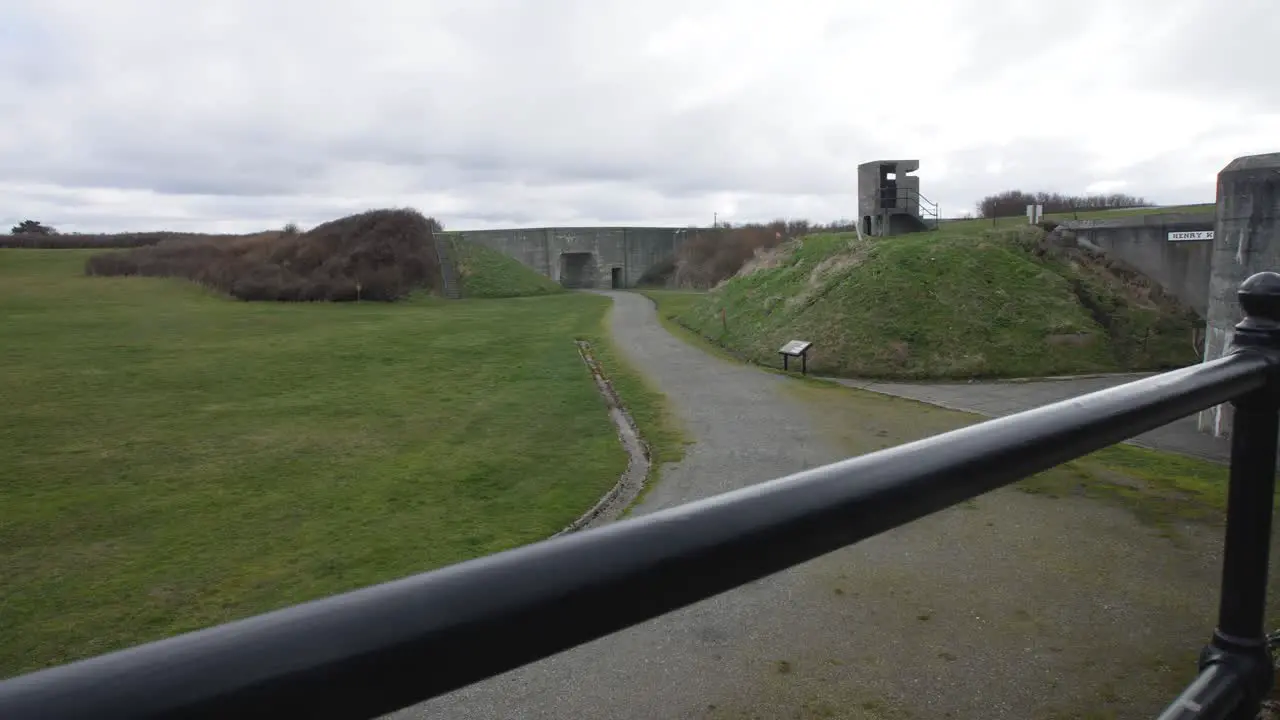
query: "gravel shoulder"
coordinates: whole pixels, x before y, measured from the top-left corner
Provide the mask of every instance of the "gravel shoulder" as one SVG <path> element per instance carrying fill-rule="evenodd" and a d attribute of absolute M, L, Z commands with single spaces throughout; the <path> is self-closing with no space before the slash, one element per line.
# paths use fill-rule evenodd
<path fill-rule="evenodd" d="M 1017 413 L 1070 398 L 1120 385 L 1148 375 L 1140 374 L 1082 378 L 1067 378 L 1020 382 L 920 383 L 889 382 L 840 378 L 826 378 L 846 386 L 919 401 L 942 407 L 994 417 Z M 1147 448 L 1184 454 L 1225 463 L 1230 456 L 1230 441 L 1199 432 L 1194 415 L 1134 437 L 1133 443 Z"/>
<path fill-rule="evenodd" d="M 1156 715 L 1194 671 L 1194 657 L 1212 625 L 1218 576 L 1218 530 L 1194 526 L 1177 528 L 1177 542 L 1117 507 L 1078 497 L 1051 498 L 1005 489 L 658 619 L 388 716 L 399 718 L 615 718 L 645 720 L 660 718 L 1148 718 Z M 663 330 L 650 300 L 636 293 L 613 293 L 612 331 L 621 354 L 665 393 L 693 441 L 681 463 L 670 464 L 634 514 L 644 514 L 950 428 L 946 411 L 876 394 L 844 390 L 835 408 L 808 401 L 795 380 L 710 356 Z"/>

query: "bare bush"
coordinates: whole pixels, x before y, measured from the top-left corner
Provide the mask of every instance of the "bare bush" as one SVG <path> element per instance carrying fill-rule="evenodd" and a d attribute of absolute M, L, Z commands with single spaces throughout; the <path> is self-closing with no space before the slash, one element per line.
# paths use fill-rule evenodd
<path fill-rule="evenodd" d="M 149 246 L 91 256 L 84 267 L 87 275 L 131 275 L 186 278 L 218 289 L 242 300 L 275 301 L 344 301 L 363 300 L 393 301 L 418 288 L 436 288 L 440 270 L 432 241 L 432 220 L 413 210 L 375 210 L 325 223 L 305 233 L 291 234 L 280 232 L 225 238 L 207 238 L 196 240 L 168 240 Z"/>
<path fill-rule="evenodd" d="M 1027 205 L 1042 204 L 1044 213 L 1063 213 L 1077 211 L 1128 208 L 1150 206 L 1150 202 L 1143 198 L 1118 193 L 1089 195 L 1066 195 L 1059 193 L 1037 192 L 1027 192 L 1019 190 L 1010 190 L 983 198 L 976 207 L 980 218 L 1012 217 L 1025 214 Z"/>
<path fill-rule="evenodd" d="M 733 275 L 760 250 L 772 248 L 790 239 L 816 232 L 854 231 L 853 221 L 819 224 L 803 220 L 779 220 L 765 224 L 755 223 L 735 226 L 725 223 L 712 228 L 689 228 L 687 238 L 672 257 L 666 258 L 648 269 L 638 282 L 642 285 L 674 285 L 680 287 L 708 288 Z"/>

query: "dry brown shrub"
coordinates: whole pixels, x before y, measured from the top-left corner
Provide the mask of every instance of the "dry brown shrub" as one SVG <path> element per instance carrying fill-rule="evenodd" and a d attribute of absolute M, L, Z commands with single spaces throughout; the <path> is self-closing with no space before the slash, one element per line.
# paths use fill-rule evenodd
<path fill-rule="evenodd" d="M 649 268 L 641 278 L 639 284 L 702 288 L 710 288 L 737 273 L 746 263 L 760 257 L 762 253 L 790 239 L 800 237 L 812 232 L 837 231 L 854 227 L 848 223 L 842 222 L 820 225 L 804 221 L 776 220 L 767 224 L 749 224 L 733 227 L 727 225 L 710 228 L 690 228 L 684 241 L 673 256 L 663 259 Z"/>
<path fill-rule="evenodd" d="M 713 287 L 721 281 L 735 274 L 746 262 L 754 257 L 757 250 L 772 248 L 787 238 L 781 227 L 752 225 L 735 228 L 719 228 L 695 231 L 677 252 L 675 274 L 676 285 L 686 287 Z"/>
<path fill-rule="evenodd" d="M 1150 206 L 1151 202 L 1144 198 L 1121 193 L 1082 195 L 1068 195 L 1056 192 L 1030 192 L 1019 190 L 1010 190 L 984 197 L 978 204 L 977 210 L 980 218 L 1010 217 L 1023 215 L 1027 205 L 1041 204 L 1045 214 L 1098 210 L 1143 207 Z"/>
<path fill-rule="evenodd" d="M 432 240 L 433 222 L 415 210 L 373 210 L 325 223 L 305 233 L 267 232 L 244 236 L 207 237 L 191 240 L 165 240 L 150 246 L 92 256 L 85 265 L 87 275 L 131 275 L 186 278 L 212 287 L 244 300 L 307 301 L 397 300 L 417 288 L 436 289 L 439 277 L 438 259 Z"/>

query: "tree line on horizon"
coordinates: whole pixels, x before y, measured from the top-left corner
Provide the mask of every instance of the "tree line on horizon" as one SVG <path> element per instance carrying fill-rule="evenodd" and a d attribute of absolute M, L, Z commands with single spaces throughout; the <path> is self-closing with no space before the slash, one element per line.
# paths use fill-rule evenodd
<path fill-rule="evenodd" d="M 977 218 L 987 219 L 1025 215 L 1027 205 L 1040 204 L 1045 214 L 1111 209 L 1146 207 L 1153 204 L 1145 198 L 1121 193 L 1072 195 L 1057 192 L 1008 190 L 983 197 L 976 205 Z M 749 229 L 775 232 L 779 239 L 798 236 L 814 232 L 830 232 L 853 231 L 856 227 L 856 221 L 842 218 L 828 223 L 813 222 L 808 220 L 778 219 L 767 222 L 748 222 L 735 224 L 728 220 L 716 221 L 709 230 Z M 56 229 L 41 222 L 27 219 L 12 227 L 10 235 L 46 236 L 59 234 Z M 427 217 L 428 222 L 434 232 L 444 232 L 444 225 L 435 217 Z M 300 233 L 300 227 L 290 222 L 283 231 L 287 234 Z M 707 230 L 690 226 L 690 230 Z M 116 235 L 131 235 L 134 233 L 119 233 Z"/>
<path fill-rule="evenodd" d="M 61 232 L 54 227 L 40 221 L 28 219 L 12 226 L 8 235 L 0 235 L 0 248 L 53 249 L 98 249 L 115 248 L 120 249 L 150 246 L 170 241 L 192 242 L 214 240 L 233 240 L 241 238 L 270 236 L 277 235 L 292 237 L 303 235 L 307 232 L 296 223 L 290 222 L 278 230 L 267 230 L 245 233 L 221 233 L 170 231 L 115 232 Z M 426 227 L 433 233 L 444 232 L 444 225 L 435 217 L 424 217 Z"/>
<path fill-rule="evenodd" d="M 1072 195 L 1057 192 L 1008 190 L 983 197 L 976 205 L 976 217 L 986 219 L 1025 215 L 1027 205 L 1042 205 L 1044 214 L 1113 209 L 1147 207 L 1153 205 L 1147 198 L 1121 193 Z M 777 232 L 784 237 L 793 237 L 811 232 L 828 232 L 853 231 L 857 221 L 843 218 L 831 222 L 823 223 L 806 220 L 778 219 L 767 222 L 754 221 L 735 224 L 727 220 L 719 220 L 712 224 L 711 230 L 752 228 Z M 10 235 L 58 235 L 56 229 L 41 222 L 28 219 L 11 228 Z M 442 232 L 445 228 L 439 220 L 428 216 L 428 222 L 434 232 Z M 288 234 L 301 232 L 297 224 L 289 223 L 283 231 Z"/>
<path fill-rule="evenodd" d="M 978 202 L 977 207 L 978 217 L 985 219 L 1025 215 L 1027 205 L 1042 205 L 1044 214 L 1127 208 L 1147 207 L 1153 204 L 1143 197 L 1120 193 L 1102 194 L 1071 195 L 1054 192 L 1028 192 L 1020 190 L 1009 190 L 987 196 Z"/>

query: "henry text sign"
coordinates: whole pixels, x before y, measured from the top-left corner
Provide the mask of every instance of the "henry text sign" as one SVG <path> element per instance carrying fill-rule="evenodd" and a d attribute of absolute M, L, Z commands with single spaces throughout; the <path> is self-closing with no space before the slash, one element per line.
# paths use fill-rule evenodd
<path fill-rule="evenodd" d="M 1170 242 L 1207 241 L 1212 241 L 1214 238 L 1214 231 L 1210 230 L 1208 231 L 1193 231 L 1169 232 L 1166 239 Z"/>

